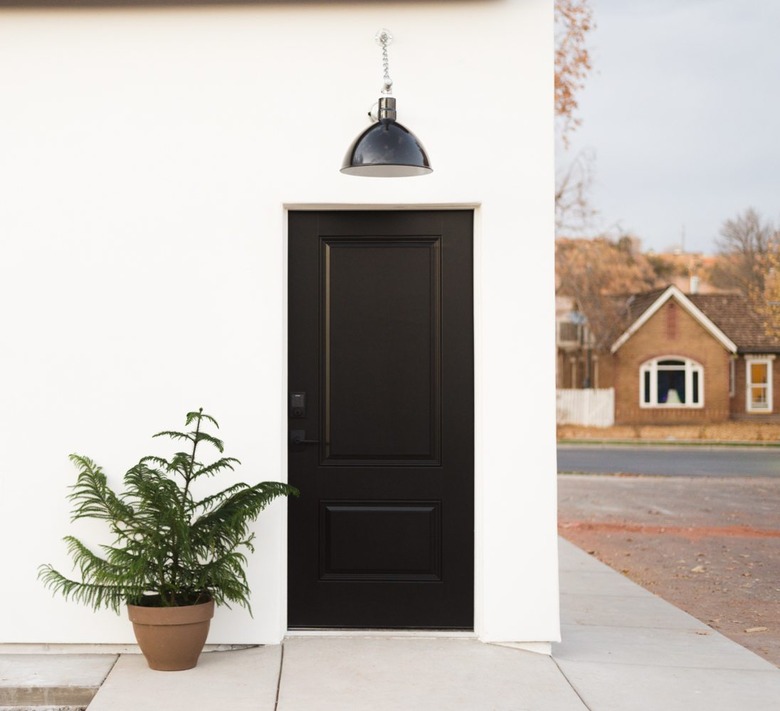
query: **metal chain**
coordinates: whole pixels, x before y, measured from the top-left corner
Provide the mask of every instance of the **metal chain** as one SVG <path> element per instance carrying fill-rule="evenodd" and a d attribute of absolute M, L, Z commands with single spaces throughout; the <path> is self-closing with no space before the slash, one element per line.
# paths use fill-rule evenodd
<path fill-rule="evenodd" d="M 391 95 L 393 82 L 389 75 L 389 66 L 388 45 L 392 40 L 392 36 L 387 29 L 381 29 L 376 36 L 376 40 L 382 48 L 383 76 L 383 86 L 381 93 L 385 95 Z"/>

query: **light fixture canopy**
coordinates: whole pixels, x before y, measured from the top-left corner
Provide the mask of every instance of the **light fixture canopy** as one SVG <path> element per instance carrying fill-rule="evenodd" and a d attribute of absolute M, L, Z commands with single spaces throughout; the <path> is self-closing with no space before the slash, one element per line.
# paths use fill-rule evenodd
<path fill-rule="evenodd" d="M 387 30 L 380 30 L 375 38 L 382 47 L 384 71 L 382 94 L 378 102 L 377 120 L 354 140 L 346 153 L 341 170 L 345 174 L 370 177 L 404 177 L 428 174 L 432 172 L 429 158 L 420 140 L 408 129 L 396 121 L 396 100 L 392 95 L 392 81 L 389 76 L 389 66 L 387 46 L 393 38 Z"/>

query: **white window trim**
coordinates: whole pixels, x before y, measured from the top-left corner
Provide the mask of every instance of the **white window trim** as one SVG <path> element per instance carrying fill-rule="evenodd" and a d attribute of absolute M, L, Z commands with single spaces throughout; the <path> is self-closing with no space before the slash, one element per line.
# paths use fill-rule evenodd
<path fill-rule="evenodd" d="M 639 370 L 639 404 L 641 409 L 700 409 L 704 407 L 704 369 L 701 364 L 689 358 L 677 355 L 663 355 L 641 363 Z M 685 392 L 693 394 L 693 373 L 698 372 L 698 385 L 699 403 L 658 403 L 657 383 L 658 363 L 665 360 L 674 360 L 683 361 L 685 372 Z M 645 373 L 650 373 L 650 402 L 645 402 L 644 384 L 645 380 Z"/>
<path fill-rule="evenodd" d="M 757 357 L 745 357 L 746 371 L 746 412 L 753 413 L 769 414 L 773 412 L 773 364 L 774 356 L 768 355 Z M 751 365 L 761 363 L 766 363 L 767 367 L 766 399 L 767 403 L 767 407 L 754 407 L 752 399 L 752 391 L 753 385 L 751 379 Z"/>

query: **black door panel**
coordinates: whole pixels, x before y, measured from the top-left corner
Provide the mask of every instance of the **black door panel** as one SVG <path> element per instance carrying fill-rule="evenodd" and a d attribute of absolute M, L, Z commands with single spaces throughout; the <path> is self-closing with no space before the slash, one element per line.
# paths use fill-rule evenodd
<path fill-rule="evenodd" d="M 301 497 L 289 503 L 289 627 L 374 627 L 473 628 L 473 214 L 469 211 L 388 212 L 337 212 L 291 212 L 289 224 L 289 297 L 290 481 L 301 489 Z"/>

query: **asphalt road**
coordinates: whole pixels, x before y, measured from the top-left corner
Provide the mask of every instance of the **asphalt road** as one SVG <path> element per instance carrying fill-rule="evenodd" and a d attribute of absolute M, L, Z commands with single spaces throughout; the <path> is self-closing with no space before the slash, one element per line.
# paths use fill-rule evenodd
<path fill-rule="evenodd" d="M 657 446 L 648 447 L 616 446 L 598 446 L 559 445 L 557 449 L 558 461 L 558 472 L 616 473 L 667 476 L 706 476 L 723 477 L 742 476 L 753 477 L 780 476 L 780 448 L 738 447 L 691 447 Z"/>

